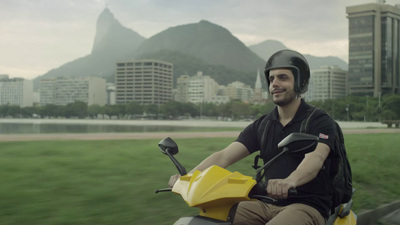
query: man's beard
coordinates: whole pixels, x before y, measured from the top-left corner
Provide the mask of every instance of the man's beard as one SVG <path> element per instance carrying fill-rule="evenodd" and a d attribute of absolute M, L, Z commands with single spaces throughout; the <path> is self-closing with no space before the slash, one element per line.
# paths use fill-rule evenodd
<path fill-rule="evenodd" d="M 289 104 L 297 98 L 297 96 L 296 92 L 292 91 L 289 92 L 284 93 L 286 94 L 282 96 L 280 96 L 284 98 L 274 99 L 273 98 L 273 102 L 277 105 L 283 107 L 281 106 L 285 106 Z"/>

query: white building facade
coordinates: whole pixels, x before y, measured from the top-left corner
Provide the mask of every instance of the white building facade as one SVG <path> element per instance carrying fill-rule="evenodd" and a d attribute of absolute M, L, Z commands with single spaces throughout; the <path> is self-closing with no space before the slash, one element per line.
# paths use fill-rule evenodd
<path fill-rule="evenodd" d="M 233 100 L 236 99 L 240 100 L 244 102 L 251 102 L 253 98 L 254 92 L 254 91 L 250 86 L 243 83 L 243 82 L 236 81 L 227 85 L 226 90 L 226 94 L 229 98 Z"/>
<path fill-rule="evenodd" d="M 89 105 L 97 105 L 104 106 L 107 100 L 106 89 L 106 80 L 102 78 L 94 77 L 69 78 L 65 77 L 55 77 L 57 78 L 42 79 L 40 82 L 40 105 L 44 106 L 48 104 L 61 105 L 66 105 L 69 103 L 74 103 L 75 101 L 79 101 L 87 103 Z"/>
<path fill-rule="evenodd" d="M 8 75 L 0 75 L 0 105 L 16 105 L 22 107 L 28 107 L 33 106 L 33 84 L 32 80 L 26 80 L 22 78 L 14 78 L 10 79 Z"/>
<path fill-rule="evenodd" d="M 177 95 L 176 100 L 183 102 L 190 102 L 195 104 L 205 102 L 213 102 L 217 94 L 219 88 L 219 84 L 213 79 L 209 76 L 205 75 L 204 76 L 202 72 L 198 72 L 195 76 L 191 76 L 185 75 L 180 76 L 177 81 Z"/>
<path fill-rule="evenodd" d="M 312 83 L 310 83 L 310 93 L 312 93 L 312 96 L 308 96 L 308 100 L 319 101 L 323 101 L 327 99 L 334 99 L 344 97 L 347 95 L 347 71 L 341 69 L 337 66 L 324 66 L 319 69 L 313 70 L 311 72 L 311 77 Z"/>

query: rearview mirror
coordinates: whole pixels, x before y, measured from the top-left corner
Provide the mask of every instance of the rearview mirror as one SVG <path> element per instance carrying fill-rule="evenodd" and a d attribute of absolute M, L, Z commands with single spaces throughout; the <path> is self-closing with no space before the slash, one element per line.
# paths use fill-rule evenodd
<path fill-rule="evenodd" d="M 278 144 L 278 148 L 287 148 L 288 152 L 290 153 L 294 153 L 308 151 L 313 151 L 317 145 L 318 143 L 319 138 L 316 136 L 304 133 L 292 133 L 285 138 L 279 143 Z"/>
<path fill-rule="evenodd" d="M 289 153 L 306 152 L 310 152 L 314 150 L 318 143 L 319 138 L 316 136 L 308 134 L 302 133 L 292 133 L 286 137 L 280 142 L 278 144 L 278 148 L 283 150 L 274 157 L 267 162 L 260 168 L 258 169 L 256 173 L 255 180 L 256 180 L 258 184 L 264 176 L 266 170 L 271 166 L 274 161 L 283 155 Z M 261 172 L 264 171 L 264 174 Z"/>
<path fill-rule="evenodd" d="M 186 170 L 178 161 L 174 156 L 175 155 L 178 153 L 178 147 L 176 143 L 170 138 L 168 137 L 160 141 L 158 145 L 161 152 L 169 157 L 172 161 L 178 170 L 181 176 L 182 176 L 187 174 Z"/>
<path fill-rule="evenodd" d="M 176 155 L 178 152 L 178 147 L 176 143 L 169 137 L 167 137 L 160 141 L 158 145 L 160 150 L 163 154 L 167 154 L 167 150 L 170 155 Z"/>

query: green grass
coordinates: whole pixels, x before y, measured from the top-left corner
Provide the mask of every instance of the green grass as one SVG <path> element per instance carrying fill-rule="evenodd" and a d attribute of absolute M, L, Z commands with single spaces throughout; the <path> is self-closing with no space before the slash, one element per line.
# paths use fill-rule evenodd
<path fill-rule="evenodd" d="M 196 214 L 198 210 L 187 207 L 180 196 L 169 193 L 154 194 L 154 189 L 166 187 L 170 175 L 176 173 L 176 169 L 167 157 L 161 154 L 157 147 L 158 140 L 114 140 L 110 141 L 52 141 L 0 142 L 0 225 L 17 224 L 67 224 L 170 224 L 180 216 Z M 357 190 L 354 197 L 354 208 L 357 213 L 400 198 L 399 150 L 400 140 L 397 134 L 369 134 L 357 135 L 345 135 L 347 148 L 353 171 L 354 186 Z M 211 138 L 209 139 L 176 139 L 181 151 L 176 157 L 189 170 L 209 154 L 224 147 L 235 138 Z M 255 171 L 250 167 L 253 160 L 252 155 L 229 169 L 253 176 Z"/>

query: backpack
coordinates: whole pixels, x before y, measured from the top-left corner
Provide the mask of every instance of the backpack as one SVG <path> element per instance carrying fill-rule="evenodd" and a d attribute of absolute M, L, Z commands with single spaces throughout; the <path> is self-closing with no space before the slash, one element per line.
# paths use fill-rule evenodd
<path fill-rule="evenodd" d="M 341 128 L 337 122 L 333 120 L 335 132 L 334 150 L 331 158 L 330 169 L 330 175 L 332 183 L 332 210 L 338 206 L 345 203 L 349 202 L 351 200 L 353 192 L 352 183 L 352 175 L 350 163 L 349 163 L 345 147 L 343 133 Z M 314 113 L 322 110 L 312 107 L 310 110 L 312 111 L 308 118 L 303 120 L 301 125 L 300 132 L 306 133 L 308 126 L 308 122 Z"/>
<path fill-rule="evenodd" d="M 330 170 L 330 174 L 332 185 L 332 213 L 336 207 L 340 205 L 348 202 L 351 200 L 353 192 L 352 183 L 352 176 L 350 164 L 347 157 L 342 130 L 337 122 L 333 120 L 334 124 L 335 134 L 334 149 L 333 154 L 331 157 Z M 312 117 L 323 110 L 310 106 L 306 116 L 301 123 L 300 132 L 303 133 L 307 133 L 309 121 L 313 119 Z M 255 156 L 253 168 L 259 168 L 258 163 L 259 158 L 264 158 L 261 150 L 260 155 Z M 268 132 L 267 131 L 269 127 L 270 121 L 267 116 L 265 123 L 265 127 L 264 132 Z M 266 133 L 264 133 L 262 137 L 261 143 L 264 143 L 264 138 Z"/>

